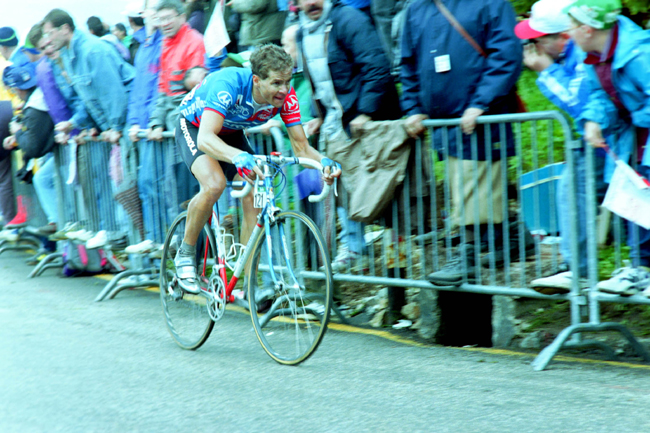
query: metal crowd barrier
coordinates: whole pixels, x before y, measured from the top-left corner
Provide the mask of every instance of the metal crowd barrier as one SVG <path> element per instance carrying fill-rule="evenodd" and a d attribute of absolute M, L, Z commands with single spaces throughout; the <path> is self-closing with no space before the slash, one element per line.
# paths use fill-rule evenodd
<path fill-rule="evenodd" d="M 123 236 L 130 236 L 133 232 L 130 228 L 126 215 L 114 198 L 116 183 L 111 180 L 109 160 L 110 162 L 111 144 L 95 139 L 89 139 L 83 144 L 78 144 L 73 140 L 69 140 L 67 144 L 56 146 L 53 152 L 55 160 L 55 186 L 57 193 L 58 215 L 58 229 L 62 229 L 76 224 L 75 230 L 86 230 L 95 234 L 103 229 L 114 237 L 119 237 L 120 232 Z M 33 277 L 40 275 L 45 269 L 62 266 L 62 242 L 60 241 L 56 252 L 45 257 L 29 275 Z M 117 270 L 124 267 L 115 259 L 110 245 L 102 246 L 107 254 L 107 259 Z M 114 172 L 120 177 L 125 176 L 127 167 L 121 156 Z M 117 147 L 115 151 L 123 153 L 122 147 Z"/>
<path fill-rule="evenodd" d="M 11 241 L 4 239 L 0 241 L 0 254 L 6 251 L 17 251 L 38 250 L 41 245 L 41 241 L 38 236 L 33 234 L 33 229 L 37 228 L 47 223 L 47 221 L 41 207 L 32 184 L 21 181 L 16 177 L 17 172 L 23 167 L 22 152 L 15 151 L 10 154 L 12 168 L 11 172 L 14 194 L 17 204 L 17 212 L 26 212 L 27 218 L 25 226 L 17 229 L 18 233 L 18 237 L 16 241 Z"/>
<path fill-rule="evenodd" d="M 545 295 L 529 288 L 531 280 L 558 273 L 561 261 L 557 235 L 569 236 L 571 253 L 570 270 L 576 275 L 579 269 L 578 220 L 574 167 L 574 150 L 583 146 L 573 138 L 569 123 L 557 111 L 480 116 L 476 131 L 470 136 L 471 160 L 453 170 L 450 161 L 453 139 L 461 143 L 460 119 L 426 120 L 427 140 L 416 140 L 413 144 L 405 178 L 383 216 L 362 231 L 367 259 L 358 259 L 333 276 L 335 281 L 452 292 L 566 301 L 570 303 L 571 325 L 560 333 L 554 342 L 540 353 L 532 365 L 537 370 L 543 370 L 560 349 L 594 347 L 613 353 L 604 342 L 583 338 L 582 333 L 609 330 L 620 332 L 643 359 L 650 360 L 648 353 L 622 324 L 600 322 L 600 302 L 650 304 L 650 300 L 638 295 L 627 297 L 603 294 L 595 290 L 598 279 L 598 251 L 594 224 L 587 224 L 589 275 L 589 289 L 581 289 L 576 278 L 568 294 Z M 55 155 L 59 172 L 60 222 L 84 221 L 91 230 L 120 230 L 118 211 L 108 173 L 108 145 L 96 142 L 79 147 L 77 159 L 77 184 L 62 181 L 70 177 L 71 153 L 66 146 L 58 147 Z M 148 199 L 143 200 L 144 237 L 162 244 L 169 225 L 181 208 L 171 211 L 164 193 L 173 179 L 171 151 L 174 141 L 173 133 L 166 133 L 162 142 L 138 142 L 139 184 L 150 186 Z M 464 275 L 460 285 L 432 285 L 425 276 L 440 269 L 457 254 L 458 245 L 469 242 L 472 230 L 480 247 L 473 250 L 476 267 L 475 283 Z M 157 261 L 153 259 L 133 262 L 130 270 L 115 277 L 95 300 L 110 299 L 124 289 L 157 284 Z M 452 174 L 477 184 L 479 180 L 477 157 L 481 148 L 494 151 L 486 151 L 487 175 L 497 182 L 467 202 L 455 202 L 452 193 Z M 340 197 L 336 203 L 332 198 L 310 212 L 324 232 L 334 259 L 339 242 L 335 206 L 347 207 L 344 187 L 339 184 Z M 287 152 L 283 133 L 273 128 L 271 137 L 261 135 L 258 129 L 250 129 L 249 138 L 256 153 Z M 594 151 L 586 148 L 587 221 L 596 221 Z M 292 166 L 287 185 L 290 191 L 282 196 L 282 207 L 303 206 L 292 180 L 301 168 Z M 562 168 L 568 181 L 566 208 L 556 209 L 557 179 Z M 559 233 L 558 212 L 568 213 L 569 233 Z M 145 280 L 119 285 L 121 279 L 132 275 L 146 275 Z M 132 243 L 141 240 L 140 234 L 130 223 L 129 236 Z M 237 237 L 241 208 L 236 205 L 235 232 Z M 131 157 L 124 171 L 134 173 L 135 161 Z M 503 251 L 503 265 L 496 262 L 499 248 Z M 150 169 L 145 180 L 142 167 L 146 164 Z M 614 242 L 620 247 L 620 228 Z M 468 265 L 466 256 L 461 264 L 466 272 Z M 514 151 L 506 150 L 510 139 Z M 479 143 L 480 129 L 485 133 Z M 170 197 L 179 206 L 179 198 Z M 468 226 L 458 221 L 472 221 Z M 619 247 L 617 254 L 619 264 L 621 255 Z"/>
<path fill-rule="evenodd" d="M 548 295 L 529 289 L 531 280 L 558 273 L 561 261 L 558 244 L 559 224 L 555 198 L 560 167 L 565 170 L 569 182 L 566 207 L 571 225 L 569 232 L 571 248 L 570 271 L 578 275 L 578 223 L 574 172 L 574 150 L 583 146 L 572 138 L 571 128 L 565 118 L 556 111 L 516 114 L 483 116 L 478 119 L 477 130 L 470 137 L 472 160 L 457 167 L 455 175 L 477 184 L 479 180 L 477 157 L 480 147 L 499 150 L 486 152 L 488 178 L 495 174 L 498 183 L 480 194 L 475 192 L 469 202 L 455 206 L 450 182 L 455 171 L 450 170 L 451 138 L 461 143 L 460 119 L 426 120 L 428 138 L 441 150 L 435 152 L 422 140 L 415 141 L 405 180 L 390 206 L 373 230 L 384 230 L 380 241 L 373 241 L 373 231 L 366 229 L 367 264 L 363 257 L 351 262 L 345 271 L 333 275 L 336 281 L 453 292 L 569 301 L 571 325 L 559 334 L 556 341 L 541 352 L 533 364 L 535 370 L 543 370 L 559 349 L 596 347 L 611 355 L 613 351 L 603 342 L 583 338 L 582 333 L 612 330 L 620 332 L 643 359 L 650 361 L 650 355 L 621 323 L 600 323 L 599 302 L 612 302 L 650 304 L 650 300 L 640 296 L 624 297 L 600 293 L 596 290 L 597 272 L 593 151 L 588 149 L 588 219 L 595 224 L 588 224 L 590 288 L 582 291 L 576 278 L 569 293 Z M 464 272 L 461 285 L 434 285 L 425 279 L 427 275 L 438 270 L 456 255 L 457 246 L 467 242 L 469 229 L 481 236 L 480 248 L 474 248 L 473 257 L 476 264 L 476 282 L 470 282 L 467 273 L 469 265 L 466 257 L 461 260 Z M 332 258 L 336 249 L 336 229 L 331 227 Z M 503 249 L 503 266 L 496 264 L 495 253 Z M 510 139 L 514 145 L 514 152 L 509 153 L 505 144 Z M 479 224 L 479 213 L 487 214 L 487 222 Z M 561 131 L 562 141 L 554 139 L 554 130 Z M 479 127 L 484 129 L 483 142 L 478 140 Z M 502 190 L 502 200 L 497 199 L 497 189 Z M 473 221 L 468 227 L 457 221 Z M 508 162 L 499 166 L 493 165 L 499 160 Z M 564 160 L 563 168 L 557 165 Z M 528 231 L 535 235 L 531 240 Z"/>

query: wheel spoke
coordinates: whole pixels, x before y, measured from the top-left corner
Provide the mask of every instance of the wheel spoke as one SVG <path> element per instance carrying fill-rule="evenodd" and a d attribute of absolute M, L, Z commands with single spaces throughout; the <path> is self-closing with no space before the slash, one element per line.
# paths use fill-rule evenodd
<path fill-rule="evenodd" d="M 282 212 L 276 218 L 277 223 L 270 227 L 271 243 L 266 242 L 265 236 L 261 235 L 253 245 L 253 256 L 248 268 L 251 282 L 261 293 L 268 292 L 268 287 L 273 285 L 270 270 L 271 265 L 277 283 L 273 303 L 266 314 L 252 314 L 252 319 L 257 336 L 265 350 L 276 361 L 285 364 L 297 364 L 305 360 L 315 351 L 322 340 L 326 330 L 331 307 L 332 279 L 328 256 L 322 236 L 313 222 L 303 214 L 296 212 Z M 323 273 L 325 277 L 317 280 L 305 277 L 315 272 Z M 256 305 L 255 290 L 251 290 L 250 301 L 251 310 Z M 269 247 L 271 251 L 272 263 L 269 263 Z"/>

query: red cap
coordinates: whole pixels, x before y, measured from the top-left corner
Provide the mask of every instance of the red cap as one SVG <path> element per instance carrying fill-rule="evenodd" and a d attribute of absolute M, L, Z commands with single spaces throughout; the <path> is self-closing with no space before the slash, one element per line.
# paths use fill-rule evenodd
<path fill-rule="evenodd" d="M 521 39 L 534 39 L 543 36 L 547 35 L 549 33 L 543 33 L 535 30 L 530 27 L 530 20 L 528 19 L 520 22 L 516 25 L 514 30 L 517 37 Z"/>

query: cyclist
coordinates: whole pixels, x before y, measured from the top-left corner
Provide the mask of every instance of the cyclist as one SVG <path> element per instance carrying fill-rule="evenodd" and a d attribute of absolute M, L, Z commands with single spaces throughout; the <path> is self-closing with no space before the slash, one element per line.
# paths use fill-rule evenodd
<path fill-rule="evenodd" d="M 340 165 L 328 158 L 324 157 L 309 145 L 301 124 L 298 100 L 290 83 L 292 76 L 293 60 L 283 49 L 275 45 L 267 44 L 257 49 L 250 57 L 251 68 L 227 68 L 209 75 L 184 98 L 179 107 L 180 114 L 176 127 L 176 141 L 183 159 L 200 184 L 200 191 L 189 203 L 184 239 L 175 259 L 176 275 L 183 290 L 192 293 L 200 292 L 196 268 L 196 245 L 199 234 L 211 215 L 213 205 L 226 189 L 226 180 L 243 179 L 250 183 L 262 175 L 252 156 L 253 152 L 242 129 L 263 124 L 279 113 L 286 126 L 291 145 L 295 156 L 320 160 L 323 167 L 322 179 L 329 185 L 341 174 Z M 250 194 L 242 200 L 244 215 L 241 237 L 242 243 L 246 244 L 256 223 L 257 213 L 253 206 L 253 199 Z"/>

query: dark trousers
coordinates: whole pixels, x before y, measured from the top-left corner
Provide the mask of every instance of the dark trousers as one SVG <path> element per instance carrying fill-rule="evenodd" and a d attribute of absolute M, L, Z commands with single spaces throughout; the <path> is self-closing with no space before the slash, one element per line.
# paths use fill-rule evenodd
<path fill-rule="evenodd" d="M 16 216 L 16 203 L 12 179 L 11 160 L 11 154 L 0 161 L 0 211 L 6 224 Z"/>

